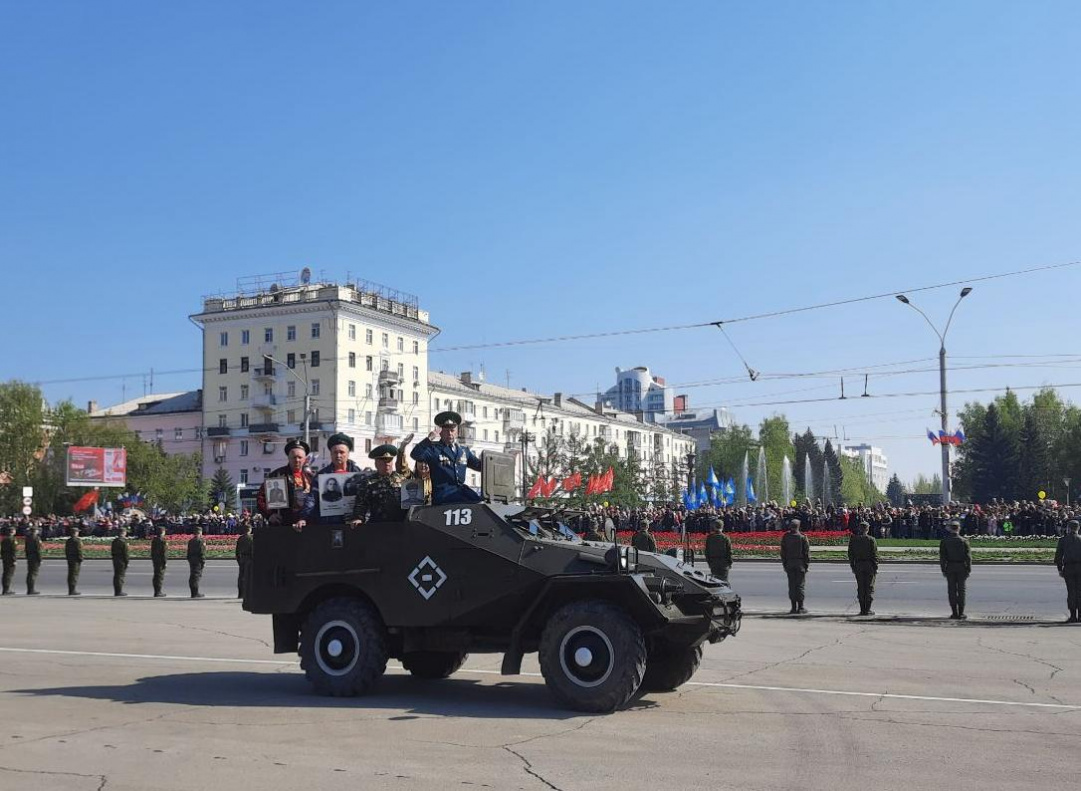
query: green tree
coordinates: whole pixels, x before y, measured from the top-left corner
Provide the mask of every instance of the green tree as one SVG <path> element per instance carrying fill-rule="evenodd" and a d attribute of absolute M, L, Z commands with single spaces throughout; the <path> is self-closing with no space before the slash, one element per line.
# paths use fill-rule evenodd
<path fill-rule="evenodd" d="M 906 493 L 904 485 L 895 473 L 888 482 L 887 489 L 885 494 L 890 503 L 895 507 L 904 505 L 906 498 Z"/>
<path fill-rule="evenodd" d="M 800 494 L 799 498 L 813 501 L 820 498 L 822 493 L 821 483 L 822 463 L 822 452 L 812 431 L 808 428 L 803 435 L 796 435 L 793 439 L 793 444 L 795 451 L 795 458 L 793 473 Z M 810 487 L 806 479 L 807 459 L 809 458 L 812 478 Z"/>
<path fill-rule="evenodd" d="M 696 481 L 706 480 L 711 464 L 719 478 L 725 479 L 731 477 L 735 482 L 737 493 L 746 484 L 739 479 L 745 456 L 753 449 L 758 448 L 749 425 L 738 425 L 713 434 L 711 438 L 711 446 L 708 454 L 701 454 L 697 462 Z"/>
<path fill-rule="evenodd" d="M 11 477 L 10 485 L 0 486 L 0 514 L 18 513 L 23 486 L 35 484 L 34 477 L 37 465 L 44 456 L 47 445 L 46 422 L 46 408 L 40 388 L 17 380 L 0 384 L 0 473 Z M 35 489 L 35 508 L 39 508 Z"/>
<path fill-rule="evenodd" d="M 822 453 L 824 467 L 829 470 L 829 492 L 824 491 L 823 504 L 839 504 L 842 500 L 841 490 L 843 479 L 843 471 L 839 460 L 831 441 L 827 438 Z"/>
<path fill-rule="evenodd" d="M 229 503 L 235 495 L 235 486 L 229 473 L 224 467 L 218 467 L 211 479 L 208 486 L 210 500 L 214 503 Z"/>
<path fill-rule="evenodd" d="M 976 474 L 972 496 L 975 501 L 985 503 L 994 498 L 1017 499 L 1018 457 L 1016 434 L 1012 431 L 1013 419 L 1003 423 L 997 401 L 987 407 L 979 445 L 972 449 Z"/>
<path fill-rule="evenodd" d="M 921 474 L 917 476 L 911 488 L 912 493 L 924 495 L 934 494 L 941 495 L 942 491 L 942 484 L 940 475 L 936 473 L 929 479 Z"/>
<path fill-rule="evenodd" d="M 769 493 L 772 500 L 780 501 L 782 495 L 781 486 L 783 461 L 786 456 L 791 461 L 795 456 L 795 449 L 791 439 L 791 432 L 787 418 L 782 415 L 776 414 L 763 420 L 759 428 L 759 443 L 765 450 L 766 458 L 767 478 L 769 485 Z"/>

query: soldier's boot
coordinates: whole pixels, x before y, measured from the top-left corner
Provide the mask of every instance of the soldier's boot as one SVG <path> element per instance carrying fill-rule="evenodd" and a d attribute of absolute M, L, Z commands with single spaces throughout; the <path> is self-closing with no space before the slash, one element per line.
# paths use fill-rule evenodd
<path fill-rule="evenodd" d="M 798 600 L 797 613 L 800 614 L 807 614 L 808 610 L 805 609 L 803 600 Z"/>
<path fill-rule="evenodd" d="M 70 596 L 80 596 L 81 594 L 78 590 L 73 587 L 69 587 L 68 594 Z"/>
<path fill-rule="evenodd" d="M 790 614 L 796 614 L 798 611 L 798 606 L 796 600 L 791 600 L 791 605 Z"/>

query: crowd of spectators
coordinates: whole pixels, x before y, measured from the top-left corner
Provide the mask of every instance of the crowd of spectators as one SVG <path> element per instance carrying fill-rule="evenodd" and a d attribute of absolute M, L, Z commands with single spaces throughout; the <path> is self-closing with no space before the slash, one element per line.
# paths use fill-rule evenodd
<path fill-rule="evenodd" d="M 252 514 L 246 510 L 238 514 L 212 511 L 181 515 L 157 515 L 152 518 L 138 511 L 118 515 L 88 516 L 67 516 L 45 515 L 40 516 L 0 518 L 0 527 L 9 525 L 15 528 L 17 535 L 25 535 L 26 529 L 32 524 L 39 526 L 43 539 L 54 539 L 66 536 L 71 526 L 78 525 L 83 537 L 102 537 L 115 536 L 119 527 L 127 527 L 131 538 L 151 538 L 158 526 L 165 526 L 167 535 L 190 535 L 195 526 L 201 526 L 205 535 L 240 535 L 245 525 L 262 526 L 263 520 L 258 513 Z"/>

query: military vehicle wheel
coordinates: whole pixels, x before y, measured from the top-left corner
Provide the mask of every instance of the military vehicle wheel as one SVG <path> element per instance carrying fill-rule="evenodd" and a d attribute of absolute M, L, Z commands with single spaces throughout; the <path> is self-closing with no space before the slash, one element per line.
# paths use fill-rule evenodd
<path fill-rule="evenodd" d="M 376 612 L 366 602 L 351 598 L 334 598 L 323 602 L 310 613 L 302 626 L 300 648 L 301 666 L 313 687 L 321 694 L 339 697 L 348 697 L 366 694 L 386 671 L 387 651 L 385 630 Z"/>
<path fill-rule="evenodd" d="M 673 691 L 688 681 L 699 668 L 703 654 L 702 647 L 673 646 L 669 643 L 657 642 L 649 650 L 644 678 L 641 686 L 644 691 L 655 692 L 664 692 Z"/>
<path fill-rule="evenodd" d="M 541 671 L 550 692 L 560 704 L 576 710 L 601 713 L 614 711 L 624 705 L 635 693 L 641 684 L 646 665 L 646 647 L 640 628 L 622 608 L 602 600 L 585 600 L 565 605 L 550 617 L 541 636 L 539 655 Z"/>
<path fill-rule="evenodd" d="M 460 668 L 468 656 L 467 652 L 421 651 L 406 653 L 401 659 L 403 667 L 417 678 L 434 680 L 447 678 Z"/>

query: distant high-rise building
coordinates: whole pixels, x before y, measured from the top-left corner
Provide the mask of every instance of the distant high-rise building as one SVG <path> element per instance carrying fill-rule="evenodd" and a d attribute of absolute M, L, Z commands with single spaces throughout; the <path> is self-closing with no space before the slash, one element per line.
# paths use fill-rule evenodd
<path fill-rule="evenodd" d="M 840 455 L 856 460 L 861 464 L 873 486 L 881 493 L 885 493 L 889 481 L 888 461 L 886 456 L 881 448 L 866 443 L 857 445 L 841 445 L 839 451 Z"/>
<path fill-rule="evenodd" d="M 674 411 L 675 399 L 673 389 L 667 385 L 662 377 L 652 376 L 647 366 L 640 366 L 624 370 L 616 367 L 616 384 L 604 393 L 599 395 L 599 399 L 605 406 L 629 413 L 641 413 L 645 422 L 655 423 L 661 422 Z"/>

